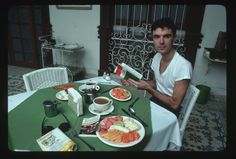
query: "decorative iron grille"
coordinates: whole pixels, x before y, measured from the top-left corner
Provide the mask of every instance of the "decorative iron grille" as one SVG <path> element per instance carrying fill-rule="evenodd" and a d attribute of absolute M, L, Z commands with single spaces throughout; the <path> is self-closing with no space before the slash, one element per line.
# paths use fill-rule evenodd
<path fill-rule="evenodd" d="M 151 24 L 141 24 L 143 25 L 138 25 L 135 27 L 131 27 L 118 25 L 114 25 L 112 34 L 111 39 L 109 42 L 110 45 L 108 54 L 108 70 L 114 70 L 115 67 L 122 62 L 125 63 L 139 72 L 143 75 L 144 79 L 149 79 L 151 71 L 150 65 L 151 65 L 152 58 L 156 52 L 152 39 Z M 185 32 L 182 30 L 177 30 L 176 35 L 176 40 L 174 44 L 175 49 L 182 55 L 184 56 L 186 49 L 184 46 L 184 40 Z"/>

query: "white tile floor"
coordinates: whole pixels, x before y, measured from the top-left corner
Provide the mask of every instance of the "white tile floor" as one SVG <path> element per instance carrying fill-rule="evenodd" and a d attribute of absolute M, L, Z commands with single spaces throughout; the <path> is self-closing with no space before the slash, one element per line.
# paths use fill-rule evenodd
<path fill-rule="evenodd" d="M 12 65 L 8 65 L 8 75 L 23 75 L 24 74 L 32 71 L 36 69 L 34 69 L 25 67 L 14 66 Z"/>

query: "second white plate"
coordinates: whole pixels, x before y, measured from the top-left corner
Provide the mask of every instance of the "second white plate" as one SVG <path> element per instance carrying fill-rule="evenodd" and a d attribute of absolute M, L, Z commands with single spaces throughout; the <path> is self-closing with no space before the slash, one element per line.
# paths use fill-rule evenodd
<path fill-rule="evenodd" d="M 56 98 L 60 100 L 68 100 L 68 95 L 65 90 L 62 90 L 56 93 Z"/>
<path fill-rule="evenodd" d="M 109 95 L 114 99 L 120 101 L 126 101 L 130 100 L 132 96 L 130 92 L 127 90 L 122 88 L 118 88 L 119 89 L 127 91 L 129 93 L 129 97 L 124 99 L 122 99 L 112 95 L 112 90 L 114 89 L 118 89 L 116 88 L 114 88 L 109 91 Z"/>

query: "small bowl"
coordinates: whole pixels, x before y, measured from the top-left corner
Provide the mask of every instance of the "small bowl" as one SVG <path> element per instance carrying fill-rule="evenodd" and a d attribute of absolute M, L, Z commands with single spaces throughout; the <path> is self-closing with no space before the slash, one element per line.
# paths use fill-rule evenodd
<path fill-rule="evenodd" d="M 97 90 L 101 87 L 98 86 L 98 82 L 93 80 L 89 80 L 89 81 L 85 83 L 85 89 L 93 89 Z"/>
<path fill-rule="evenodd" d="M 94 108 L 95 109 L 98 111 L 101 111 L 99 112 L 107 110 L 113 103 L 113 100 L 107 97 L 103 96 L 99 96 L 99 97 L 94 98 L 93 102 Z"/>

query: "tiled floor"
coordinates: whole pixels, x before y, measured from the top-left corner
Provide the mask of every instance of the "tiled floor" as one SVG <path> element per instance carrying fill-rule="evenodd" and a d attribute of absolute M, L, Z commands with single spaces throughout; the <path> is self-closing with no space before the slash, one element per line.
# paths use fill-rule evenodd
<path fill-rule="evenodd" d="M 24 74 L 32 71 L 36 69 L 34 69 L 25 67 L 20 67 L 16 66 L 8 65 L 8 75 L 23 75 Z"/>

